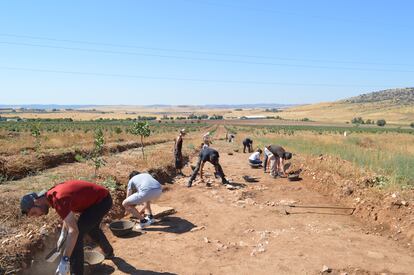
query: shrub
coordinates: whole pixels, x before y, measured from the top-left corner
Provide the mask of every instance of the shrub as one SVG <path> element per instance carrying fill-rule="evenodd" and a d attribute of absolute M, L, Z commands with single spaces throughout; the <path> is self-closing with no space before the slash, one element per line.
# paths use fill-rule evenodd
<path fill-rule="evenodd" d="M 386 121 L 384 119 L 381 119 L 377 120 L 376 124 L 381 127 L 385 126 L 386 125 Z"/>

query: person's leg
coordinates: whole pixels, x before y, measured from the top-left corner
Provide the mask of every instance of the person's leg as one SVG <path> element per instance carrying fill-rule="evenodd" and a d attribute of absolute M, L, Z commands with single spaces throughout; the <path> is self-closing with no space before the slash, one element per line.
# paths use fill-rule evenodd
<path fill-rule="evenodd" d="M 246 144 L 244 142 L 243 144 L 243 153 L 245 153 L 246 148 Z"/>
<path fill-rule="evenodd" d="M 92 228 L 88 233 L 91 238 L 100 246 L 106 257 L 109 257 L 113 255 L 113 249 L 111 245 L 103 232 L 100 227 L 100 224 L 104 216 L 108 213 L 112 206 L 112 198 L 109 196 L 95 206 L 93 207 L 96 209 L 92 209 L 95 214 L 96 218 L 100 221 L 96 223 L 95 227 Z"/>
<path fill-rule="evenodd" d="M 270 166 L 271 176 L 275 176 L 277 175 L 276 172 L 277 174 L 276 167 L 276 161 L 277 161 L 275 157 L 276 156 L 272 156 L 270 159 Z"/>
<path fill-rule="evenodd" d="M 83 275 L 84 267 L 84 250 L 83 252 L 84 246 L 83 239 L 84 235 L 80 230 L 77 241 L 71 255 L 70 260 L 71 270 L 71 274 L 79 275 Z"/>
<path fill-rule="evenodd" d="M 202 162 L 201 158 L 199 158 L 196 168 L 194 169 L 190 178 L 188 182 L 188 187 L 191 187 L 192 183 L 196 178 L 198 173 L 199 173 L 200 167 Z"/>
<path fill-rule="evenodd" d="M 221 177 L 223 185 L 224 184 L 228 184 L 228 182 L 226 178 L 225 179 L 225 175 L 221 166 L 218 160 L 211 163 L 214 165 L 215 169 L 217 175 Z"/>
<path fill-rule="evenodd" d="M 136 208 L 137 205 L 141 203 L 142 197 L 144 195 L 138 192 L 136 193 L 135 193 L 130 196 L 123 201 L 122 204 L 126 211 L 130 213 L 134 219 L 135 218 L 141 220 L 144 218 L 141 214 Z"/>
<path fill-rule="evenodd" d="M 112 247 L 99 227 L 101 222 L 103 218 L 109 211 L 112 205 L 112 199 L 110 195 L 108 196 L 98 203 L 86 209 L 80 216 L 78 220 L 78 226 L 79 234 L 77 243 L 75 247 L 77 252 L 72 254 L 71 263 L 76 271 L 75 274 L 83 274 L 84 259 L 83 250 L 83 236 L 91 232 L 100 246 L 101 246 L 105 253 L 112 253 L 113 249 Z M 99 230 L 102 234 L 98 235 L 96 234 Z"/>

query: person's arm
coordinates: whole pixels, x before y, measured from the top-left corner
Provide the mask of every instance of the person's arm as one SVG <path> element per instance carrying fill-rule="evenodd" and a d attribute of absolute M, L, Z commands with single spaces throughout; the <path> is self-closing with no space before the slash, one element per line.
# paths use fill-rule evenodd
<path fill-rule="evenodd" d="M 202 181 L 204 180 L 203 177 L 203 170 L 205 162 L 201 162 L 200 169 L 200 177 Z"/>
<path fill-rule="evenodd" d="M 68 233 L 67 240 L 65 244 L 63 252 L 63 256 L 65 256 L 70 257 L 76 244 L 78 238 L 79 232 L 79 230 L 77 224 L 77 220 L 73 212 L 70 212 L 66 217 L 63 222 L 67 229 L 68 229 Z"/>
<path fill-rule="evenodd" d="M 281 168 L 280 169 L 285 177 L 285 175 L 286 175 L 284 163 L 284 159 L 282 158 L 280 158 L 279 165 Z"/>

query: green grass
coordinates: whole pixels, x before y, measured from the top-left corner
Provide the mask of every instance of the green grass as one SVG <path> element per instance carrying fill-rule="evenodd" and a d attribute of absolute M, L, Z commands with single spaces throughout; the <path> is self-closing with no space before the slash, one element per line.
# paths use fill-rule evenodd
<path fill-rule="evenodd" d="M 317 156 L 321 154 L 336 156 L 349 161 L 362 168 L 367 169 L 386 176 L 389 180 L 389 184 L 394 184 L 402 188 L 414 188 L 414 155 L 406 154 L 402 152 L 393 152 L 385 151 L 380 148 L 362 148 L 356 139 L 339 143 L 320 142 L 304 138 L 299 136 L 287 137 L 282 136 L 275 139 L 271 139 L 264 137 L 256 138 L 257 142 L 256 144 L 261 146 L 272 143 L 281 145 L 294 152 Z"/>

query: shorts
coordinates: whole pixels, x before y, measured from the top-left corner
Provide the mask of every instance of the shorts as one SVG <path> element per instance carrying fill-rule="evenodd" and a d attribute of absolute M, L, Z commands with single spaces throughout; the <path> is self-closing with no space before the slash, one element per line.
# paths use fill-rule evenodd
<path fill-rule="evenodd" d="M 136 205 L 143 204 L 143 203 L 155 200 L 159 198 L 162 192 L 162 189 L 149 189 L 151 190 L 140 191 L 133 194 L 124 200 L 124 203 L 131 205 Z"/>

